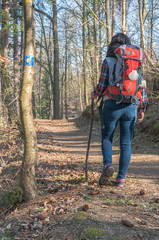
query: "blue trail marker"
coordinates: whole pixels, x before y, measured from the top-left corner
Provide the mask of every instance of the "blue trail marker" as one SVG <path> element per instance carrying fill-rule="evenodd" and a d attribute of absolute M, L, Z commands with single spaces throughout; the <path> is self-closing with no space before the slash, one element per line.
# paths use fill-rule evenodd
<path fill-rule="evenodd" d="M 32 66 L 34 66 L 34 57 L 29 56 L 25 56 L 25 65 Z"/>

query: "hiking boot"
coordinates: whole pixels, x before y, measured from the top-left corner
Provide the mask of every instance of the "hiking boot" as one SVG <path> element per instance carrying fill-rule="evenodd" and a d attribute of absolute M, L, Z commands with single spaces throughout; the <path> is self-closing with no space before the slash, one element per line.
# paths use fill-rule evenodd
<path fill-rule="evenodd" d="M 125 183 L 125 179 L 116 179 L 116 186 L 118 187 L 122 187 L 120 188 L 124 187 Z"/>
<path fill-rule="evenodd" d="M 114 175 L 115 169 L 111 166 L 113 165 L 107 165 L 103 170 L 103 171 L 99 179 L 99 185 L 107 185 L 108 179 L 109 178 Z"/>

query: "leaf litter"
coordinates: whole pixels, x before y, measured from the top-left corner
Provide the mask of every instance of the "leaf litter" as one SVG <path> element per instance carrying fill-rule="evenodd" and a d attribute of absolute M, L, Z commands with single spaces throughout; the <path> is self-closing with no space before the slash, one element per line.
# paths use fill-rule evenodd
<path fill-rule="evenodd" d="M 126 188 L 120 189 L 115 187 L 115 175 L 110 181 L 110 185 L 99 187 L 98 180 L 102 170 L 102 157 L 100 151 L 100 129 L 95 130 L 92 141 L 92 151 L 90 150 L 89 170 L 88 174 L 89 182 L 85 182 L 85 157 L 89 127 L 88 129 L 81 118 L 80 122 L 76 121 L 57 120 L 36 120 L 36 125 L 38 140 L 38 156 L 39 162 L 36 171 L 37 186 L 40 191 L 39 198 L 27 203 L 16 204 L 5 212 L 1 212 L 0 233 L 0 237 L 7 237 L 14 236 L 14 239 L 50 239 L 59 240 L 84 239 L 84 232 L 88 239 L 111 239 L 115 240 L 124 239 L 130 239 L 157 240 L 159 233 L 159 188 L 156 168 L 159 157 L 159 150 L 145 137 L 137 136 L 133 144 L 133 151 L 132 160 L 126 181 Z M 22 159 L 22 146 L 23 140 L 19 138 L 17 143 L 18 132 L 14 133 L 14 140 L 12 131 L 4 144 L 1 139 L 0 143 L 3 149 L 1 154 L 7 166 L 2 169 L 2 174 L 0 180 L 2 191 L 14 185 L 16 180 L 15 176 L 18 172 Z M 114 167 L 118 169 L 118 136 L 115 136 L 116 139 L 114 147 L 116 153 L 113 157 Z M 141 147 L 137 147 L 142 138 L 143 143 Z M 96 233 L 97 236 L 91 235 Z M 11 184 L 8 180 L 11 179 Z"/>

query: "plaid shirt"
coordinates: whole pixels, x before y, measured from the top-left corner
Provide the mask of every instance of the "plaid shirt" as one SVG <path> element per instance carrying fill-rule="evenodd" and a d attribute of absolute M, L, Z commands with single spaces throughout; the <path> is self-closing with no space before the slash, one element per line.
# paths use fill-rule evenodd
<path fill-rule="evenodd" d="M 96 88 L 94 92 L 94 94 L 98 96 L 102 96 L 108 85 L 109 75 L 109 69 L 108 64 L 106 60 L 106 58 L 103 62 L 101 70 L 101 74 L 99 79 L 99 83 L 98 83 Z M 135 103 L 139 106 L 139 108 L 145 109 L 143 110 L 145 111 L 147 103 L 147 94 L 146 89 L 142 89 L 142 95 L 140 99 L 141 100 Z"/>

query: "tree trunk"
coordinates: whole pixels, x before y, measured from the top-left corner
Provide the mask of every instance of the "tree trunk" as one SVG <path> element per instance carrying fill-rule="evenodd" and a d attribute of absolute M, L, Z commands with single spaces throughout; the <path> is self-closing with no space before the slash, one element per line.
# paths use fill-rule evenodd
<path fill-rule="evenodd" d="M 18 66 L 19 62 L 18 57 L 18 22 L 17 9 L 18 11 L 17 4 L 17 0 L 14 0 L 14 96 L 16 100 L 15 103 L 15 107 L 16 115 L 18 118 L 18 120 L 20 115 L 19 110 L 19 71 Z"/>
<path fill-rule="evenodd" d="M 53 95 L 54 84 L 51 65 L 51 60 L 50 51 L 47 41 L 46 33 L 45 28 L 43 22 L 43 18 L 40 13 L 40 18 L 42 27 L 42 31 L 44 36 L 45 47 L 47 58 L 48 66 L 49 70 L 49 74 L 51 85 L 52 94 L 50 94 L 50 105 L 51 103 L 50 108 L 51 112 L 50 116 L 51 114 L 51 119 L 53 119 L 53 106 L 51 106 L 53 103 L 52 97 Z"/>
<path fill-rule="evenodd" d="M 82 112 L 83 112 L 82 96 L 81 84 L 80 77 L 79 68 L 77 67 L 76 71 L 76 75 L 78 84 L 79 96 L 79 107 Z M 75 52 L 75 58 L 76 66 L 79 66 L 78 56 L 77 49 L 78 44 L 77 39 L 77 37 L 75 41 L 76 45 L 74 46 Z"/>
<path fill-rule="evenodd" d="M 126 10 L 127 4 L 127 0 L 123 0 L 122 3 L 122 33 L 127 34 L 127 27 L 126 24 L 127 26 L 126 22 L 127 23 L 126 19 L 127 17 Z"/>
<path fill-rule="evenodd" d="M 106 14 L 106 29 L 107 41 L 107 45 L 109 45 L 111 40 L 111 31 L 110 16 L 110 0 L 105 0 Z"/>
<path fill-rule="evenodd" d="M 3 0 L 2 2 L 2 6 L 3 6 L 2 10 L 4 10 L 2 17 L 2 28 L 1 37 L 2 45 L 2 56 L 7 59 L 8 59 L 8 54 L 9 36 L 9 20 L 10 4 L 10 0 Z M 4 101 L 5 105 L 8 105 L 9 103 L 10 94 L 8 94 L 9 85 L 9 81 L 7 65 L 6 63 L 3 63 L 1 67 L 1 71 L 2 83 L 1 88 L 2 86 L 2 101 Z M 8 123 L 8 118 L 11 123 L 12 114 L 11 113 L 11 108 L 9 105 L 8 109 L 5 107 L 3 107 L 4 117 L 6 122 L 6 126 Z"/>
<path fill-rule="evenodd" d="M 10 4 L 10 0 L 4 0 L 2 1 L 4 12 L 2 18 L 3 16 L 2 23 L 2 35 L 3 35 L 2 39 L 3 53 L 3 57 L 8 58 L 8 52 L 9 36 L 9 18 Z"/>
<path fill-rule="evenodd" d="M 2 93 L 2 82 L 1 69 L 1 65 L 0 67 L 0 130 L 3 130 L 5 127 L 4 121 L 3 108 Z M 0 56 L 1 58 L 1 54 L 0 52 Z M 0 44 L 1 45 L 1 42 Z M 1 46 L 0 47 L 1 49 Z"/>
<path fill-rule="evenodd" d="M 94 37 L 94 65 L 95 81 L 95 85 L 97 84 L 98 78 L 97 76 L 98 72 L 98 63 L 97 48 L 97 20 L 94 16 L 94 35 L 93 33 Z M 96 13 L 96 0 L 94 0 L 93 7 L 94 12 Z"/>
<path fill-rule="evenodd" d="M 112 13 L 112 38 L 115 34 L 115 20 L 116 10 L 115 12 L 116 8 L 116 0 L 113 0 Z"/>
<path fill-rule="evenodd" d="M 59 44 L 58 39 L 57 22 L 57 9 L 56 0 L 52 0 L 53 10 L 53 30 L 54 48 L 54 118 L 56 119 L 60 119 L 60 108 L 59 85 Z"/>
<path fill-rule="evenodd" d="M 151 31 L 150 29 L 151 32 L 150 37 L 151 35 L 150 42 L 150 47 L 151 59 L 153 55 L 153 36 L 154 26 L 155 22 L 154 24 L 155 20 L 154 17 L 154 7 L 153 9 L 154 2 L 155 1 L 151 0 L 151 6 L 152 10 L 151 15 L 151 28 L 150 26 Z"/>
<path fill-rule="evenodd" d="M 39 116 L 41 119 L 41 84 L 42 72 L 42 68 L 41 64 L 40 65 L 39 74 L 39 87 L 38 91 L 39 89 L 38 93 L 38 97 L 39 111 Z M 40 47 L 40 63 L 41 63 L 42 59 L 42 39 L 43 41 L 42 34 L 42 30 L 41 32 Z"/>
<path fill-rule="evenodd" d="M 34 127 L 32 109 L 32 93 L 34 73 L 34 62 L 35 40 L 35 24 L 34 13 L 33 0 L 24 1 L 24 16 L 25 38 L 25 52 L 24 73 L 21 92 L 20 97 L 20 105 L 21 115 L 24 133 L 24 155 L 22 164 L 21 175 L 21 183 L 23 191 L 23 195 L 25 202 L 35 198 L 37 195 L 37 189 L 35 181 L 35 165 L 37 161 L 37 144 L 36 133 Z"/>
<path fill-rule="evenodd" d="M 21 37 L 20 52 L 20 79 L 23 79 L 23 69 L 24 65 L 23 67 L 24 52 L 24 16 L 23 7 L 22 9 L 21 24 Z M 21 89 L 21 86 L 20 87 Z"/>
<path fill-rule="evenodd" d="M 139 7 L 139 11 L 140 25 L 140 45 L 143 50 L 145 50 L 145 29 L 144 25 L 146 12 L 146 0 L 143 0 L 142 4 L 141 5 L 141 0 L 138 0 Z"/>
<path fill-rule="evenodd" d="M 85 31 L 86 33 L 85 26 L 86 15 L 85 12 L 85 4 L 83 1 L 83 10 L 82 14 L 83 14 L 82 20 L 83 24 L 82 29 L 82 33 L 83 49 L 83 82 L 84 86 L 83 84 L 84 88 L 83 88 L 84 90 L 84 106 L 85 108 L 88 104 L 87 99 L 87 90 L 86 75 L 86 35 Z"/>
<path fill-rule="evenodd" d="M 63 103 L 64 99 L 63 94 L 64 96 L 63 92 L 64 94 L 64 73 L 61 78 L 61 89 L 60 93 L 61 97 L 60 99 L 61 103 L 61 114 L 60 112 L 61 116 L 60 114 L 62 120 L 63 118 L 63 106 L 64 108 Z"/>
<path fill-rule="evenodd" d="M 92 46 L 91 31 L 90 26 L 88 20 L 89 20 L 87 15 L 87 24 L 88 38 L 89 53 L 90 63 L 91 73 L 90 75 L 93 88 L 94 87 L 96 86 L 95 81 L 95 77 L 93 63 L 93 55 Z"/>
<path fill-rule="evenodd" d="M 1 70 L 2 72 L 2 67 L 0 64 L 0 130 L 4 129 L 5 127 L 4 120 L 3 109 L 3 105 L 2 90 L 2 75 Z M 0 32 L 0 57 L 2 57 L 2 51 L 3 53 L 2 48 L 2 29 Z M 1 0 L 0 1 L 0 11 L 1 9 Z"/>
<path fill-rule="evenodd" d="M 68 59 L 68 55 L 67 57 L 68 53 L 68 45 L 67 30 L 67 25 L 66 21 L 67 17 L 65 14 L 65 81 L 64 79 L 65 89 L 64 87 L 65 91 L 65 118 L 68 119 L 68 113 L 67 98 L 67 71 Z"/>
<path fill-rule="evenodd" d="M 98 73 L 100 73 L 101 66 L 102 62 L 102 26 L 100 22 L 99 25 L 99 60 L 98 69 Z M 101 19 L 102 12 L 100 6 L 99 7 L 99 18 Z M 99 74 L 98 77 L 99 79 Z"/>

